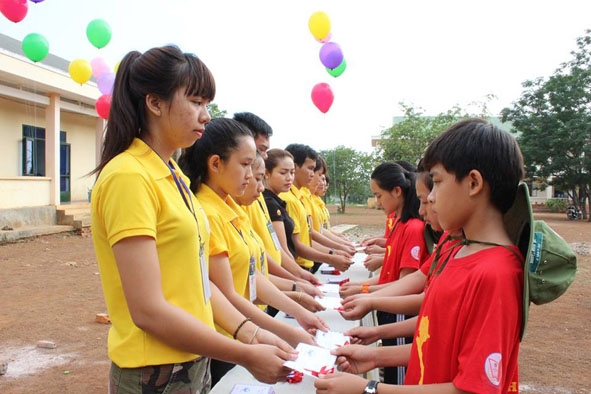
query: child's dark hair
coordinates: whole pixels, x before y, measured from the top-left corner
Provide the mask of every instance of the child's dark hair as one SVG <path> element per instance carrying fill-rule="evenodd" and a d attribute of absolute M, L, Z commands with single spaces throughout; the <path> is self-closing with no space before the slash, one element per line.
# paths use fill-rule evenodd
<path fill-rule="evenodd" d="M 423 158 L 421 158 L 418 163 L 416 169 L 416 176 L 417 180 L 423 182 L 428 189 L 431 190 L 433 189 L 433 181 L 431 176 L 429 172 L 425 168 L 423 162 Z"/>
<path fill-rule="evenodd" d="M 297 166 L 301 167 L 308 158 L 316 161 L 318 156 L 317 152 L 308 145 L 300 144 L 289 144 L 285 149 L 293 155 L 294 162 Z"/>
<path fill-rule="evenodd" d="M 291 158 L 293 161 L 293 157 L 291 153 L 282 149 L 274 148 L 267 151 L 267 159 L 265 159 L 265 168 L 270 174 L 277 165 L 280 161 L 286 158 Z"/>
<path fill-rule="evenodd" d="M 214 78 L 210 71 L 196 55 L 184 53 L 177 47 L 172 45 L 154 48 L 142 53 L 135 51 L 129 52 L 122 60 L 116 75 L 112 97 L 111 105 L 100 163 L 90 174 L 99 173 L 111 159 L 128 148 L 135 137 L 139 137 L 146 128 L 147 119 L 145 99 L 148 94 L 157 96 L 166 101 L 171 102 L 176 91 L 184 86 L 184 94 L 198 96 L 210 101 L 214 99 L 216 91 Z"/>
<path fill-rule="evenodd" d="M 246 126 L 239 122 L 228 118 L 215 118 L 208 123 L 202 136 L 194 145 L 184 150 L 179 159 L 178 163 L 182 170 L 190 180 L 190 188 L 195 194 L 202 182 L 206 182 L 208 178 L 208 159 L 213 155 L 218 155 L 223 161 L 228 160 L 232 151 L 237 150 L 241 139 L 245 137 L 252 138 L 252 133 Z"/>
<path fill-rule="evenodd" d="M 434 245 L 437 245 L 444 231 L 437 231 L 433 229 L 429 223 L 425 223 L 424 237 L 428 252 L 432 253 Z M 423 162 L 423 158 L 421 158 L 418 163 L 416 169 L 416 181 L 421 182 L 427 187 L 430 192 L 433 188 L 433 180 L 430 174 L 424 167 Z"/>
<path fill-rule="evenodd" d="M 261 135 L 268 138 L 273 135 L 273 130 L 268 123 L 258 116 L 250 112 L 240 112 L 234 114 L 233 119 L 245 125 L 250 129 L 253 134 L 255 138 Z"/>
<path fill-rule="evenodd" d="M 376 167 L 370 176 L 382 190 L 391 191 L 396 187 L 400 187 L 404 198 L 404 204 L 400 220 L 404 223 L 413 218 L 421 218 L 418 211 L 420 203 L 416 195 L 415 180 L 415 173 L 408 171 L 398 164 L 391 162 L 384 162 Z"/>
<path fill-rule="evenodd" d="M 509 209 L 515 198 L 518 185 L 524 174 L 524 167 L 522 154 L 514 137 L 508 133 L 482 119 L 470 118 L 459 122 L 453 125 L 433 141 L 426 150 L 423 163 L 426 170 L 430 170 L 433 166 L 440 164 L 449 172 L 455 174 L 456 180 L 460 181 L 473 170 L 479 171 L 483 178 L 489 185 L 492 205 L 493 203 L 503 214 Z"/>

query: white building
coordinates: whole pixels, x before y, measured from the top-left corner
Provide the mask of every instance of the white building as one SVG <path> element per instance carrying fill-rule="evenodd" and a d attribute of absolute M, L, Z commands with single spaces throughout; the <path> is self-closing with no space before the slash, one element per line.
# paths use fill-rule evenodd
<path fill-rule="evenodd" d="M 94 106 L 96 99 L 101 95 L 94 81 L 81 85 L 72 80 L 67 70 L 70 62 L 50 54 L 42 62 L 34 63 L 22 55 L 21 42 L 0 34 L 0 163 L 0 226 L 19 227 L 27 224 L 26 216 L 51 213 L 55 216 L 55 210 L 60 204 L 88 200 L 88 191 L 95 179 L 86 175 L 95 168 L 100 152 L 105 121 L 97 115 Z"/>

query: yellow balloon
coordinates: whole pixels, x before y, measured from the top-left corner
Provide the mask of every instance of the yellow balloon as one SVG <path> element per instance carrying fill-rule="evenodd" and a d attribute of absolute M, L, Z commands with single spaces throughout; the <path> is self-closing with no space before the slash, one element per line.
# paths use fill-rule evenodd
<path fill-rule="evenodd" d="M 70 62 L 68 70 L 70 75 L 72 79 L 80 84 L 84 84 L 89 80 L 92 75 L 92 67 L 89 61 L 82 59 L 77 59 Z"/>
<path fill-rule="evenodd" d="M 321 40 L 328 36 L 331 30 L 331 23 L 329 18 L 327 14 L 321 11 L 319 11 L 312 14 L 309 19 L 308 26 L 309 24 L 309 29 L 312 34 L 317 40 Z"/>

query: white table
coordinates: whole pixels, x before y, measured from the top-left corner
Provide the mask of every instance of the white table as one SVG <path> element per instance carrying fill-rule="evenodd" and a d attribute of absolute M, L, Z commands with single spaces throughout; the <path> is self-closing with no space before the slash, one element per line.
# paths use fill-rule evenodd
<path fill-rule="evenodd" d="M 290 394 L 315 393 L 314 382 L 314 378 L 304 374 L 302 382 L 295 384 L 284 383 L 284 382 L 273 385 L 267 385 L 259 382 L 244 368 L 237 365 L 228 372 L 211 390 L 210 394 L 226 394 L 230 393 L 235 384 L 247 384 L 265 386 L 271 386 L 276 394 Z M 376 325 L 375 313 L 371 313 L 367 315 L 360 321 L 348 321 L 343 318 L 337 310 L 327 309 L 318 313 L 327 323 L 332 331 L 339 332 L 344 332 L 349 329 L 361 325 L 366 326 L 370 326 Z M 371 276 L 369 272 L 363 265 L 363 261 L 367 255 L 360 253 L 356 253 L 354 257 L 354 264 L 345 272 L 340 275 L 344 278 L 348 278 L 353 282 L 360 282 L 365 280 Z M 285 313 L 280 311 L 277 315 L 276 318 L 292 326 L 299 326 L 295 319 L 286 317 Z M 327 283 L 330 278 L 334 278 L 334 275 L 329 275 L 321 274 L 322 269 L 328 267 L 324 265 L 318 270 L 316 275 L 319 279 L 321 283 Z M 368 378 L 378 380 L 378 370 L 367 372 Z M 338 293 L 334 294 L 328 293 L 325 295 L 338 297 Z"/>

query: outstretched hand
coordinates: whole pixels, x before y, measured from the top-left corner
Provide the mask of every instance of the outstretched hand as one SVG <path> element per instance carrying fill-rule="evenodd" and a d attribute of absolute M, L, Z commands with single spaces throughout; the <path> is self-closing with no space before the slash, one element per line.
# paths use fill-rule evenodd
<path fill-rule="evenodd" d="M 358 394 L 363 392 L 365 387 L 367 384 L 367 380 L 359 376 L 346 373 L 333 373 L 335 374 L 321 375 L 314 383 L 317 394 Z"/>

